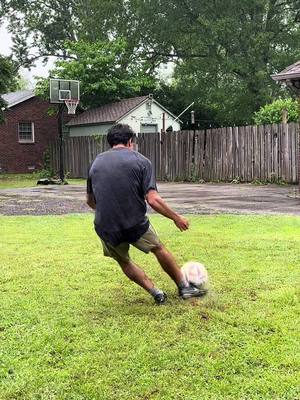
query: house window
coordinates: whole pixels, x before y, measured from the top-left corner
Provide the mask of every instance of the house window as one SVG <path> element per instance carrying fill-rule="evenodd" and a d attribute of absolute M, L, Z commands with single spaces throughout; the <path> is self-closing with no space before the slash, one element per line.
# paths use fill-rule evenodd
<path fill-rule="evenodd" d="M 34 123 L 32 122 L 19 122 L 18 125 L 18 134 L 19 142 L 22 143 L 34 143 Z"/>

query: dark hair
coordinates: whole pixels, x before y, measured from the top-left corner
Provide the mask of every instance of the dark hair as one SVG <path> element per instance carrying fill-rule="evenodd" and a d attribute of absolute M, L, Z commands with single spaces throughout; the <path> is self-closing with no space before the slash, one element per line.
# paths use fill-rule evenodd
<path fill-rule="evenodd" d="M 132 140 L 135 136 L 135 134 L 130 126 L 126 124 L 116 124 L 118 125 L 113 125 L 109 130 L 107 136 L 107 140 L 110 146 L 112 147 L 119 144 L 123 144 L 126 145 L 131 138 Z"/>

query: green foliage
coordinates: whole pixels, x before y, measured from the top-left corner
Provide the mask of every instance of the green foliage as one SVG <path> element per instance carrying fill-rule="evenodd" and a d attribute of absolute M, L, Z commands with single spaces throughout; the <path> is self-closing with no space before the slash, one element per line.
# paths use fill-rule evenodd
<path fill-rule="evenodd" d="M 17 81 L 18 75 L 16 72 L 16 68 L 15 64 L 10 57 L 7 57 L 0 55 L 0 122 L 3 121 L 4 116 L 3 112 L 6 106 L 6 104 L 2 98 L 1 99 L 1 94 L 3 94 L 17 89 Z"/>
<path fill-rule="evenodd" d="M 15 65 L 11 58 L 0 55 L 0 94 L 5 93 L 11 90 L 15 89 L 17 81 L 16 80 L 16 76 Z"/>
<path fill-rule="evenodd" d="M 172 60 L 176 63 L 175 78 L 169 90 L 164 86 L 169 95 L 168 104 L 181 111 L 194 100 L 196 113 L 202 127 L 253 123 L 253 114 L 263 105 L 272 101 L 274 97 L 285 96 L 288 92 L 271 80 L 270 75 L 279 71 L 300 58 L 299 44 L 300 36 L 299 0 L 272 1 L 268 0 L 229 0 L 224 7 L 224 0 L 191 0 L 187 1 L 175 0 L 128 1 L 114 0 L 73 0 L 66 2 L 62 0 L 50 0 L 46 2 L 17 0 L 2 0 L 14 41 L 14 54 L 23 65 L 31 65 L 39 57 L 46 58 L 52 54 L 71 61 L 70 66 L 63 65 L 66 75 L 74 77 L 77 73 L 86 85 L 86 96 L 102 92 L 104 100 L 114 100 L 117 96 L 114 86 L 120 87 L 120 97 L 131 95 L 139 90 L 128 90 L 130 78 L 113 74 L 119 78 L 109 82 L 109 71 L 99 66 L 96 57 L 107 58 L 101 51 L 102 44 L 113 42 L 118 38 L 124 38 L 126 50 L 122 47 L 121 52 L 123 62 L 128 58 L 127 69 L 130 64 L 140 80 L 143 74 L 151 77 L 159 63 Z M 85 52 L 95 61 L 97 81 L 93 81 L 93 71 L 89 70 L 82 59 L 74 61 Z M 134 81 L 132 85 L 148 88 L 152 84 Z M 31 46 L 38 48 L 37 53 L 32 56 Z M 72 44 L 65 47 L 66 42 L 79 43 L 77 47 Z M 84 102 L 89 105 L 93 102 L 88 97 Z M 96 105 L 101 103 L 101 99 L 96 97 Z M 106 82 L 98 84 L 99 78 Z M 109 59 L 107 64 L 114 69 Z M 95 57 L 91 57 L 95 48 Z M 106 74 L 100 77 L 100 71 Z M 28 39 L 33 36 L 34 42 Z"/>
<path fill-rule="evenodd" d="M 251 182 L 251 184 L 256 185 L 258 186 L 271 184 L 282 185 L 282 186 L 287 184 L 286 180 L 285 182 L 281 177 L 276 177 L 274 173 L 271 177 L 271 179 L 264 180 L 256 179 Z"/>
<path fill-rule="evenodd" d="M 152 221 L 162 240 L 181 264 L 192 259 L 203 261 L 209 269 L 211 292 L 205 299 L 184 302 L 178 299 L 175 286 L 150 255 L 146 255 L 133 248 L 132 257 L 170 296 L 166 307 L 156 307 L 149 294 L 128 280 L 114 261 L 102 256 L 99 241 L 93 229 L 93 214 L 83 215 L 28 217 L 0 217 L 2 232 L 1 248 L 0 367 L 0 400 L 81 400 L 85 399 L 106 400 L 180 400 L 243 400 L 299 400 L 300 354 L 296 349 L 300 341 L 299 322 L 299 305 L 300 221 L 299 217 L 249 216 L 207 216 L 191 217 L 191 230 L 180 234 L 171 221 L 153 215 Z"/>
<path fill-rule="evenodd" d="M 80 4 L 81 0 L 69 0 L 68 2 L 61 0 L 50 0 L 46 2 L 42 2 L 35 0 L 30 1 L 24 0 L 1 0 L 2 10 L 9 22 L 8 27 L 13 36 L 13 53 L 23 67 L 31 67 L 39 57 L 46 61 L 49 56 L 64 56 L 63 43 L 67 40 L 76 40 L 76 30 L 75 28 L 77 20 L 75 10 Z"/>
<path fill-rule="evenodd" d="M 282 123 L 282 112 L 287 109 L 288 122 L 298 122 L 300 115 L 299 105 L 297 101 L 291 98 L 288 99 L 280 99 L 276 100 L 270 104 L 266 104 L 265 106 L 261 107 L 259 111 L 256 112 L 254 116 L 254 120 L 257 125 L 261 124 L 265 124 Z"/>
<path fill-rule="evenodd" d="M 189 94 L 184 86 L 179 84 L 175 79 L 171 84 L 165 84 L 164 82 L 160 82 L 159 86 L 155 89 L 154 94 L 155 98 L 175 115 L 180 115 L 185 110 L 187 106 L 194 102 L 194 105 L 189 108 L 180 118 L 182 122 L 182 129 L 192 129 L 191 124 L 191 116 L 190 111 L 195 110 L 195 119 L 197 127 L 201 129 L 209 128 L 213 125 L 217 124 L 216 112 L 206 105 L 202 98 L 193 98 L 193 96 Z"/>
<path fill-rule="evenodd" d="M 44 168 L 36 172 L 36 175 L 37 179 L 52 178 L 54 174 L 53 175 L 53 171 L 46 169 L 44 169 Z"/>
<path fill-rule="evenodd" d="M 150 72 L 150 67 L 147 62 L 143 62 L 139 55 L 130 53 L 126 40 L 122 39 L 115 39 L 117 40 L 88 42 L 84 41 L 74 42 L 66 42 L 65 49 L 67 59 L 57 61 L 55 67 L 50 73 L 52 77 L 57 77 L 67 79 L 77 79 L 80 81 L 81 99 L 81 103 L 83 107 L 93 107 L 101 105 L 124 98 L 147 94 L 155 89 L 155 81 L 154 74 Z M 37 89 L 37 93 L 40 94 L 44 93 L 48 96 L 48 79 L 42 79 L 38 82 Z"/>
<path fill-rule="evenodd" d="M 16 85 L 16 90 L 26 90 L 31 88 L 31 84 L 29 80 L 24 77 L 20 76 L 17 78 Z"/>
<path fill-rule="evenodd" d="M 49 150 L 46 150 L 43 155 L 43 168 L 35 173 L 37 177 L 37 179 L 46 178 L 50 178 L 54 177 L 55 173 L 52 167 L 51 168 L 51 163 L 50 154 Z"/>
<path fill-rule="evenodd" d="M 227 2 L 224 8 L 224 1 L 206 1 L 202 2 L 192 1 L 187 11 L 186 5 L 171 8 L 168 18 L 175 20 L 175 14 L 181 13 L 181 26 L 189 26 L 189 31 L 177 36 L 178 43 L 174 48 L 181 48 L 184 53 L 183 60 L 176 69 L 177 84 L 185 90 L 185 98 L 189 101 L 196 99 L 214 111 L 215 117 L 213 122 L 222 125 L 227 125 L 251 123 L 253 114 L 260 106 L 272 100 L 274 96 L 279 95 L 282 89 L 271 80 L 270 74 L 280 70 L 297 60 L 300 56 L 298 44 L 299 40 L 299 23 L 296 17 L 298 11 L 290 1 L 283 1 L 279 4 L 265 0 Z M 185 43 L 183 37 L 190 41 Z"/>

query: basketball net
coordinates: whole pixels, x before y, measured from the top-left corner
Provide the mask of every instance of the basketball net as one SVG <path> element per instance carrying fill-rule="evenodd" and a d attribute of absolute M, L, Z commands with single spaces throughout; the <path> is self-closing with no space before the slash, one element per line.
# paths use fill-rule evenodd
<path fill-rule="evenodd" d="M 74 114 L 76 113 L 76 109 L 79 103 L 79 100 L 75 99 L 65 99 L 64 101 L 66 105 L 68 110 L 68 114 Z"/>

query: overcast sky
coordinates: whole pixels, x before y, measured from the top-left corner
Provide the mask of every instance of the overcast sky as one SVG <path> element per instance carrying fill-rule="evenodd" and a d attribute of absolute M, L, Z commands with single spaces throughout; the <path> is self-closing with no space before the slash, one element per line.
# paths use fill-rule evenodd
<path fill-rule="evenodd" d="M 52 63 L 50 62 L 44 67 L 43 63 L 38 61 L 34 67 L 30 70 L 22 68 L 20 71 L 21 76 L 25 78 L 29 82 L 30 88 L 34 87 L 35 81 L 34 76 L 48 76 L 48 71 L 51 67 Z M 11 49 L 12 43 L 11 36 L 6 27 L 6 23 L 0 26 L 0 54 L 7 56 L 11 54 Z"/>

